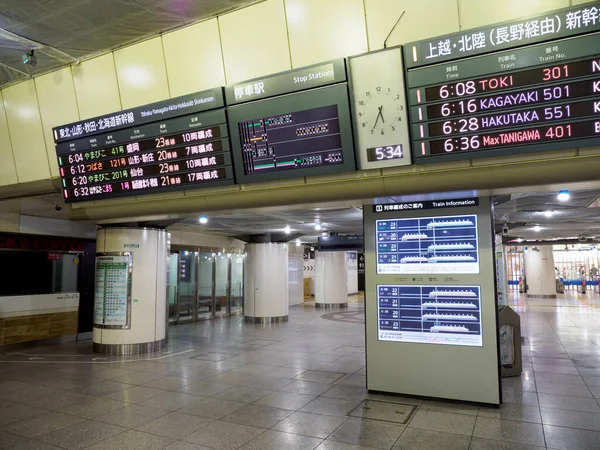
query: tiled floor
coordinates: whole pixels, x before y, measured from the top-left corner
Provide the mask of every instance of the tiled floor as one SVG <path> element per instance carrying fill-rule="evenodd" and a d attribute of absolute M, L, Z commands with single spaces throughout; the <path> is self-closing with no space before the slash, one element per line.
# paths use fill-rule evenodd
<path fill-rule="evenodd" d="M 270 450 L 293 449 L 344 450 L 392 449 L 417 450 L 451 450 L 600 449 L 600 299 L 592 294 L 578 298 L 570 293 L 555 306 L 553 301 L 512 300 L 522 317 L 524 340 L 524 372 L 520 378 L 504 379 L 504 404 L 500 409 L 368 394 L 365 389 L 364 334 L 359 303 L 354 303 L 348 314 L 327 315 L 311 306 L 293 307 L 287 324 L 264 327 L 244 324 L 240 317 L 172 327 L 169 352 L 150 359 L 117 361 L 96 356 L 93 362 L 89 343 L 71 344 L 8 355 L 0 362 L 0 449 L 187 450 L 218 449 Z"/>

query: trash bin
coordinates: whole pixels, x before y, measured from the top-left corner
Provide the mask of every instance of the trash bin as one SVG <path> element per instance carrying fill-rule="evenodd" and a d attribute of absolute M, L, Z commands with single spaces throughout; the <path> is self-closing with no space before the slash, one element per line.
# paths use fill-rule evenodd
<path fill-rule="evenodd" d="M 501 306 L 499 310 L 500 342 L 500 350 L 501 372 L 502 377 L 507 377 L 520 376 L 522 371 L 522 352 L 521 345 L 522 343 L 520 321 L 520 316 L 514 310 L 507 306 Z"/>

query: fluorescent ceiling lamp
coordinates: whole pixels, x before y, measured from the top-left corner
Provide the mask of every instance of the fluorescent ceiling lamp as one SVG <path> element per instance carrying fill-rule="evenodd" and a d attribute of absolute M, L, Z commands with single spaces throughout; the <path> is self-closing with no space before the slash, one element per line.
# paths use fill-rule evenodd
<path fill-rule="evenodd" d="M 287 225 L 284 229 L 285 234 L 289 234 L 291 233 L 291 229 L 289 225 Z"/>
<path fill-rule="evenodd" d="M 199 223 L 202 224 L 207 224 L 208 222 L 208 218 L 205 216 L 201 216 L 199 219 Z"/>
<path fill-rule="evenodd" d="M 533 227 L 533 230 L 537 232 L 541 231 L 542 228 L 538 225 L 537 225 Z"/>
<path fill-rule="evenodd" d="M 562 190 L 558 193 L 557 197 L 559 201 L 567 201 L 570 199 L 570 195 L 568 190 Z"/>
<path fill-rule="evenodd" d="M 548 210 L 543 213 L 545 217 L 549 218 L 553 216 L 554 212 L 555 211 L 553 211 Z"/>
<path fill-rule="evenodd" d="M 321 231 L 322 227 L 320 223 L 319 222 L 315 222 L 315 226 L 314 227 L 316 231 Z"/>

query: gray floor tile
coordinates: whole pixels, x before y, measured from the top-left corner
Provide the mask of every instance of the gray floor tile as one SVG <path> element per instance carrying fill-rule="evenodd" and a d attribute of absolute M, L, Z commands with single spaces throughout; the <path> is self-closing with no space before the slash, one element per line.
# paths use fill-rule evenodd
<path fill-rule="evenodd" d="M 112 381 L 99 381 L 78 392 L 85 395 L 98 396 L 102 396 L 123 390 L 129 387 L 129 385 L 124 383 L 119 383 Z"/>
<path fill-rule="evenodd" d="M 357 407 L 360 402 L 358 401 L 351 401 L 342 399 L 319 397 L 308 404 L 301 409 L 302 412 L 345 417 L 350 412 Z"/>
<path fill-rule="evenodd" d="M 600 399 L 600 386 L 589 386 L 589 388 L 592 393 L 592 394 L 596 399 Z"/>
<path fill-rule="evenodd" d="M 150 372 L 133 371 L 126 375 L 118 377 L 111 379 L 111 381 L 128 384 L 137 385 L 141 385 L 158 379 L 163 378 L 163 375 Z"/>
<path fill-rule="evenodd" d="M 39 441 L 31 440 L 27 440 L 29 441 L 22 442 L 14 446 L 10 447 L 10 450 L 62 450 L 62 448 L 48 444 Z"/>
<path fill-rule="evenodd" d="M 123 390 L 108 394 L 103 397 L 107 398 L 128 403 L 138 403 L 148 399 L 156 397 L 165 393 L 165 391 L 157 389 L 149 388 L 141 386 L 131 386 Z"/>
<path fill-rule="evenodd" d="M 440 411 L 453 413 L 457 413 L 476 416 L 480 408 L 479 406 L 463 403 L 453 403 L 449 401 L 439 401 L 425 400 L 422 405 L 421 409 L 426 410 Z"/>
<path fill-rule="evenodd" d="M 540 372 L 549 373 L 561 374 L 572 375 L 579 375 L 578 371 L 575 367 L 571 366 L 547 365 L 537 364 L 533 367 L 537 378 L 537 374 Z"/>
<path fill-rule="evenodd" d="M 478 417 L 473 434 L 473 436 L 489 439 L 530 445 L 545 446 L 543 430 L 541 425 L 537 424 L 513 421 L 494 419 L 482 417 Z"/>
<path fill-rule="evenodd" d="M 244 403 L 232 402 L 215 398 L 200 398 L 196 397 L 197 401 L 190 405 L 178 411 L 185 414 L 190 414 L 215 419 L 221 419 L 226 416 L 243 407 L 246 406 Z"/>
<path fill-rule="evenodd" d="M 469 450 L 470 437 L 446 433 L 411 428 L 407 428 L 402 434 L 393 448 L 393 450 Z"/>
<path fill-rule="evenodd" d="M 313 396 L 305 395 L 281 391 L 277 391 L 268 395 L 255 403 L 259 405 L 290 410 L 298 410 L 309 403 L 317 397 Z"/>
<path fill-rule="evenodd" d="M 140 402 L 141 405 L 170 410 L 174 411 L 188 406 L 198 401 L 200 397 L 192 395 L 178 392 L 165 392 L 167 393 Z"/>
<path fill-rule="evenodd" d="M 0 444 L 1 444 L 0 448 L 8 448 L 14 446 L 18 444 L 22 444 L 27 443 L 28 439 L 22 436 L 18 435 L 2 430 L 0 430 Z"/>
<path fill-rule="evenodd" d="M 534 406 L 538 405 L 538 396 L 536 392 L 530 392 L 507 390 L 503 390 L 502 395 L 503 403 L 507 403 L 522 404 Z"/>
<path fill-rule="evenodd" d="M 329 440 L 325 440 L 314 450 L 376 450 L 371 447 L 360 446 L 356 445 L 333 441 Z"/>
<path fill-rule="evenodd" d="M 266 431 L 264 429 L 242 425 L 225 422 L 216 421 L 208 427 L 203 428 L 188 436 L 182 440 L 216 449 L 229 450 L 238 449 L 243 445 Z"/>
<path fill-rule="evenodd" d="M 338 398 L 349 400 L 363 400 L 368 396 L 368 392 L 366 388 L 361 386 L 347 385 L 337 384 L 329 390 L 321 395 L 325 397 Z"/>
<path fill-rule="evenodd" d="M 291 392 L 300 394 L 311 395 L 320 395 L 333 387 L 328 383 L 319 383 L 304 381 L 295 381 L 279 389 L 282 391 Z"/>
<path fill-rule="evenodd" d="M 342 373 L 329 372 L 315 371 L 307 371 L 297 376 L 294 380 L 322 383 L 333 383 L 342 378 L 346 374 Z"/>
<path fill-rule="evenodd" d="M 351 416 L 361 418 L 379 420 L 404 425 L 406 425 L 411 417 L 415 410 L 415 405 L 401 404 L 401 403 L 372 400 L 366 400 L 356 409 L 350 413 Z"/>
<path fill-rule="evenodd" d="M 208 447 L 196 445 L 196 444 L 189 443 L 180 441 L 177 441 L 170 444 L 163 448 L 163 450 L 215 450 Z"/>
<path fill-rule="evenodd" d="M 60 411 L 64 413 L 84 418 L 93 419 L 109 412 L 121 409 L 129 404 L 122 402 L 100 397 L 92 397 L 91 399 L 68 406 L 64 407 Z"/>
<path fill-rule="evenodd" d="M 438 411 L 423 410 L 419 410 L 414 416 L 409 423 L 409 427 L 449 433 L 470 436 L 472 435 L 476 417 L 462 414 L 457 414 Z"/>
<path fill-rule="evenodd" d="M 145 423 L 166 415 L 171 411 L 168 410 L 155 408 L 136 404 L 132 404 L 123 408 L 95 418 L 98 421 L 128 428 L 135 428 Z"/>
<path fill-rule="evenodd" d="M 82 449 L 127 430 L 124 428 L 89 420 L 84 422 L 78 423 L 40 437 L 39 440 L 43 442 L 70 450 Z"/>
<path fill-rule="evenodd" d="M 537 391 L 535 381 L 531 380 L 523 380 L 517 377 L 510 378 L 502 378 L 502 385 L 503 389 L 515 390 L 522 391 L 535 392 Z"/>
<path fill-rule="evenodd" d="M 275 425 L 272 429 L 284 432 L 297 434 L 325 439 L 347 419 L 342 417 L 326 416 L 301 412 L 296 412 Z"/>
<path fill-rule="evenodd" d="M 206 426 L 212 424 L 215 420 L 198 416 L 174 412 L 157 419 L 143 424 L 136 428 L 137 430 L 166 437 L 174 439 L 181 439 Z"/>
<path fill-rule="evenodd" d="M 21 421 L 29 419 L 42 414 L 48 413 L 48 410 L 35 407 L 27 405 L 19 404 L 14 404 L 14 405 L 3 408 L 0 409 L 0 426 L 2 426 Z"/>
<path fill-rule="evenodd" d="M 87 400 L 91 400 L 93 397 L 74 392 L 64 391 L 56 391 L 55 393 L 41 398 L 37 398 L 29 402 L 22 402 L 38 407 L 56 411 L 62 410 L 64 408 L 77 403 Z"/>
<path fill-rule="evenodd" d="M 269 375 L 270 375 L 282 378 L 292 379 L 300 375 L 307 370 L 287 367 L 277 367 L 277 368 L 269 370 Z"/>
<path fill-rule="evenodd" d="M 172 391 L 180 389 L 184 385 L 193 383 L 193 380 L 185 378 L 172 376 L 169 376 L 162 378 L 145 383 L 141 386 L 157 389 L 160 389 L 168 391 Z"/>
<path fill-rule="evenodd" d="M 329 440 L 364 446 L 386 450 L 389 450 L 400 436 L 405 428 L 404 426 L 367 419 L 354 418 L 350 418 L 343 423 L 340 427 L 335 430 L 329 438 Z"/>
<path fill-rule="evenodd" d="M 535 423 L 542 423 L 538 406 L 523 405 L 515 404 L 504 404 L 497 408 L 481 408 L 479 411 L 479 416 L 482 417 L 511 420 Z"/>
<path fill-rule="evenodd" d="M 549 408 L 541 408 L 541 412 L 544 425 L 549 425 L 585 429 L 595 431 L 600 431 L 600 413 L 594 413 L 579 411 Z"/>
<path fill-rule="evenodd" d="M 203 397 L 210 397 L 220 393 L 229 389 L 231 389 L 231 385 L 216 383 L 202 381 L 198 381 L 184 386 L 178 389 L 178 392 L 181 392 L 198 396 Z"/>
<path fill-rule="evenodd" d="M 558 427 L 556 426 L 544 425 L 544 432 L 548 448 L 563 450 L 597 450 L 600 439 L 600 432 L 568 428 Z"/>
<path fill-rule="evenodd" d="M 227 386 L 227 389 L 213 396 L 214 398 L 243 403 L 253 403 L 272 393 L 273 391 L 266 389 L 258 388 L 250 386 Z"/>
<path fill-rule="evenodd" d="M 6 431 L 32 439 L 58 430 L 77 423 L 83 422 L 85 419 L 53 411 L 40 415 L 36 416 L 30 419 L 11 424 L 4 428 Z"/>
<path fill-rule="evenodd" d="M 283 409 L 257 405 L 252 405 L 246 405 L 225 417 L 223 420 L 229 422 L 256 427 L 265 428 L 270 428 L 293 413 L 292 411 Z"/>
<path fill-rule="evenodd" d="M 586 386 L 560 383 L 544 382 L 536 382 L 537 388 L 539 393 L 546 393 L 563 395 L 567 395 L 577 397 L 592 397 L 590 390 Z"/>
<path fill-rule="evenodd" d="M 366 386 L 366 378 L 365 374 L 359 374 L 355 373 L 353 374 L 349 374 L 342 378 L 339 382 L 340 385 L 344 385 L 357 386 L 365 388 Z"/>
<path fill-rule="evenodd" d="M 90 450 L 157 450 L 161 449 L 171 442 L 173 441 L 170 439 L 133 430 L 129 430 L 111 437 L 86 448 Z"/>
<path fill-rule="evenodd" d="M 541 393 L 538 396 L 540 407 L 564 409 L 600 413 L 600 407 L 594 398 L 573 397 L 562 395 L 547 394 Z"/>
<path fill-rule="evenodd" d="M 536 382 L 546 382 L 567 384 L 578 385 L 584 385 L 586 384 L 581 376 L 577 374 L 573 375 L 567 374 L 561 374 L 544 372 L 540 372 L 536 371 L 535 376 Z"/>
<path fill-rule="evenodd" d="M 283 449 L 288 450 L 306 450 L 313 449 L 319 445 L 323 439 L 269 430 L 250 441 L 241 447 L 242 450 L 279 450 Z"/>
<path fill-rule="evenodd" d="M 538 450 L 545 449 L 545 446 L 534 446 L 514 443 L 510 442 L 498 441 L 480 438 L 476 437 L 472 437 L 471 442 L 469 449 L 472 450 Z"/>

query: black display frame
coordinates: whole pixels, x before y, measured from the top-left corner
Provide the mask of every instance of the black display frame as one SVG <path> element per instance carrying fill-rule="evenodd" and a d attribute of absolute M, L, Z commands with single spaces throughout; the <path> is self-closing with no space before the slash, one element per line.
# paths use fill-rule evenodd
<path fill-rule="evenodd" d="M 324 87 L 317 88 L 291 94 L 278 96 L 232 106 L 228 107 L 229 125 L 229 131 L 232 147 L 232 152 L 237 184 L 244 184 L 256 182 L 324 175 L 356 171 L 356 166 L 352 124 L 347 83 L 346 82 Z M 260 174 L 255 173 L 247 175 L 244 170 L 243 151 L 239 131 L 239 123 L 258 118 L 317 108 L 332 105 L 336 105 L 338 109 L 343 160 L 341 164 L 305 168 Z"/>

